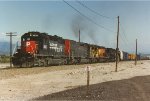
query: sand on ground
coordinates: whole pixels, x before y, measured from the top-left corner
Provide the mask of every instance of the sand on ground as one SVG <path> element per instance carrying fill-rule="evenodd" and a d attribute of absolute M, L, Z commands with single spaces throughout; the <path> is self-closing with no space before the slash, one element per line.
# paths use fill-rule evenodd
<path fill-rule="evenodd" d="M 10 64 L 8 63 L 0 63 L 0 69 L 3 68 L 9 68 L 10 66 Z"/>
<path fill-rule="evenodd" d="M 89 66 L 90 70 L 90 84 L 95 84 L 109 81 L 126 79 L 138 76 L 150 75 L 150 61 L 148 60 L 146 61 L 138 61 L 137 65 L 135 67 L 134 62 L 135 61 L 120 62 L 118 65 L 118 72 L 115 72 L 115 63 L 111 62 L 112 63 L 101 63 L 93 64 L 75 65 L 71 65 L 65 66 L 67 65 L 61 66 L 43 67 L 13 69 L 0 69 L 0 100 L 18 100 L 16 101 L 25 100 L 29 100 L 42 96 L 62 91 L 69 89 L 71 89 L 85 85 L 86 85 L 87 77 L 87 66 Z"/>

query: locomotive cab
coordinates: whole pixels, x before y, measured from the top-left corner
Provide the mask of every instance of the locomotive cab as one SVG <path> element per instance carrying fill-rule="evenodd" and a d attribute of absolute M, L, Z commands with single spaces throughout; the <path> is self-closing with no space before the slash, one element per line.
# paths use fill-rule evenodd
<path fill-rule="evenodd" d="M 25 33 L 21 38 L 21 46 L 22 52 L 32 54 L 32 55 L 35 54 L 43 54 L 43 51 L 45 55 L 46 54 L 48 53 L 44 52 L 47 51 L 49 46 L 48 41 L 49 39 L 47 34 L 46 33 L 32 32 L 27 32 L 29 33 Z"/>
<path fill-rule="evenodd" d="M 39 38 L 38 34 L 32 33 L 28 33 L 24 35 L 23 35 L 21 39 L 21 48 L 22 52 L 28 54 L 32 54 L 32 55 L 36 53 L 37 53 L 39 41 L 38 43 L 38 38 L 39 40 L 38 36 Z"/>
<path fill-rule="evenodd" d="M 16 52 L 13 56 L 13 65 L 16 66 L 25 67 L 29 67 L 34 66 L 35 57 L 34 59 L 35 54 L 38 54 L 39 49 L 43 46 L 41 46 L 42 41 L 40 40 L 40 36 L 41 37 L 39 32 L 27 32 L 29 33 L 24 33 L 26 34 L 22 35 L 21 40 L 21 47 L 19 50 L 18 48 Z"/>

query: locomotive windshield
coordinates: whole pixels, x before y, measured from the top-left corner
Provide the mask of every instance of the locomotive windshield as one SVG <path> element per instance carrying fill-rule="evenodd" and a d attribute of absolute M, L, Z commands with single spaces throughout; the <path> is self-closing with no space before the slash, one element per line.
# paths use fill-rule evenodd
<path fill-rule="evenodd" d="M 38 40 L 36 36 L 36 38 L 34 37 L 26 37 L 21 39 L 23 40 L 21 41 L 37 41 Z"/>
<path fill-rule="evenodd" d="M 38 39 L 38 35 L 33 33 L 29 33 L 31 34 L 28 34 L 22 37 L 22 41 L 37 41 Z"/>

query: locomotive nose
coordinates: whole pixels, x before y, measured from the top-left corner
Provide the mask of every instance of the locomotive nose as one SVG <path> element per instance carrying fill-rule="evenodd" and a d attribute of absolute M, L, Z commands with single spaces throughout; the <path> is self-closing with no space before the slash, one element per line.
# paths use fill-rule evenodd
<path fill-rule="evenodd" d="M 24 43 L 24 47 L 23 48 L 24 52 L 32 54 L 35 54 L 37 50 L 36 41 L 25 41 Z"/>

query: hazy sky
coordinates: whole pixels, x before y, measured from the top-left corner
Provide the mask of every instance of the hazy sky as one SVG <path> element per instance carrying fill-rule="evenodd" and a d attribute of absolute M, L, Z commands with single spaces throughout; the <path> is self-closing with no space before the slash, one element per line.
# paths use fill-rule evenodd
<path fill-rule="evenodd" d="M 135 43 L 136 37 L 138 40 L 138 52 L 143 53 L 150 53 L 150 1 L 79 1 L 81 2 L 75 1 L 66 1 L 78 11 L 80 12 L 76 11 L 63 1 L 0 1 L 0 41 L 8 41 L 10 37 L 6 37 L 4 33 L 9 32 L 17 32 L 18 36 L 14 38 L 14 44 L 18 40 L 20 40 L 20 36 L 26 32 L 30 31 L 34 31 L 45 32 L 51 35 L 57 35 L 69 39 L 78 40 L 77 34 L 80 27 L 81 33 L 81 41 L 99 45 L 102 46 L 116 48 L 117 22 L 117 16 L 120 16 L 120 30 L 119 49 L 129 52 L 135 52 Z M 93 12 L 85 7 L 91 8 L 94 12 Z"/>

